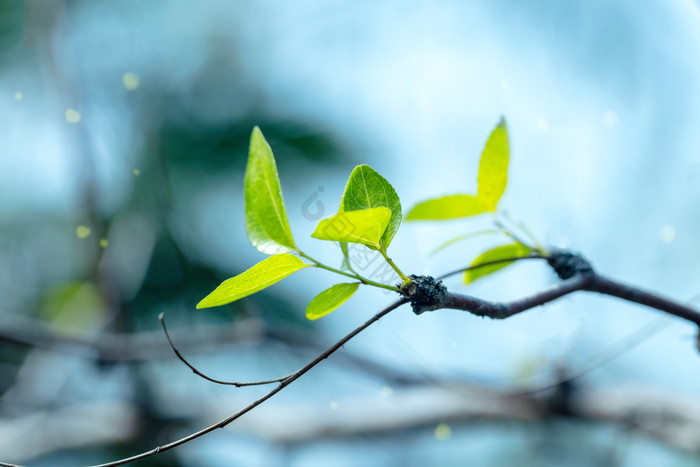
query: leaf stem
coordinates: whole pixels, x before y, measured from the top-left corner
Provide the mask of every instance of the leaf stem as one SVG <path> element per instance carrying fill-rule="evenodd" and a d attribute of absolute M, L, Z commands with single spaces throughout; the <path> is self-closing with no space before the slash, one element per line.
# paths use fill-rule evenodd
<path fill-rule="evenodd" d="M 522 222 L 516 219 L 506 210 L 503 210 L 499 212 L 503 217 L 520 229 L 530 240 L 535 245 L 535 249 L 540 253 L 544 255 L 549 255 L 549 252 L 542 244 L 527 226 Z"/>
<path fill-rule="evenodd" d="M 356 273 L 349 273 L 332 267 L 324 264 L 303 252 L 298 250 L 299 255 L 304 258 L 312 262 L 316 266 L 321 268 L 359 281 L 364 284 L 397 292 L 399 291 L 398 287 L 377 282 L 363 277 Z"/>
<path fill-rule="evenodd" d="M 509 237 L 515 241 L 515 242 L 527 247 L 532 248 L 531 246 L 508 228 L 498 217 L 496 213 L 493 213 L 493 217 L 494 225 L 505 235 Z"/>
<path fill-rule="evenodd" d="M 382 255 L 387 263 L 392 267 L 402 280 L 404 285 L 407 285 L 411 283 L 411 279 L 404 274 L 387 254 L 385 248 L 379 248 L 378 250 Z"/>

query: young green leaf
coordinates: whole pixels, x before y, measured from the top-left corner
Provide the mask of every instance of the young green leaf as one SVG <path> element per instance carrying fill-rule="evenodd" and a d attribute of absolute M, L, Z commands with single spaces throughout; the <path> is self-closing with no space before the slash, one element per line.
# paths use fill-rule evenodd
<path fill-rule="evenodd" d="M 381 247 L 380 240 L 390 221 L 391 213 L 390 209 L 383 207 L 374 208 L 355 211 L 341 212 L 332 217 L 320 221 L 311 237 L 324 240 L 363 244 L 378 249 Z"/>
<path fill-rule="evenodd" d="M 503 259 L 524 257 L 529 255 L 531 251 L 530 248 L 520 243 L 515 243 L 504 245 L 488 250 L 481 254 L 472 262 L 471 266 L 475 266 L 486 263 Z M 514 261 L 508 261 L 500 263 L 485 266 L 470 270 L 464 271 L 464 282 L 467 284 L 471 283 L 480 278 L 504 268 Z"/>
<path fill-rule="evenodd" d="M 502 117 L 499 123 L 492 132 L 487 141 L 481 155 L 477 180 L 478 184 L 477 194 L 479 199 L 485 204 L 489 211 L 495 211 L 497 204 L 506 188 L 507 182 L 507 175 L 509 159 L 509 146 L 507 126 L 505 121 Z"/>
<path fill-rule="evenodd" d="M 257 125 L 253 130 L 251 136 L 248 162 L 246 169 L 244 187 L 245 209 L 245 222 L 248 238 L 255 248 L 264 253 L 269 255 L 289 252 L 297 250 L 289 225 L 282 196 L 276 164 L 272 151 Z"/>
<path fill-rule="evenodd" d="M 223 282 L 212 292 L 197 304 L 198 309 L 224 305 L 257 292 L 279 281 L 297 271 L 312 266 L 305 263 L 296 256 L 288 254 L 277 254 L 267 258 L 244 272 Z"/>
<path fill-rule="evenodd" d="M 431 199 L 417 204 L 410 210 L 406 217 L 406 221 L 427 220 L 440 220 L 466 217 L 488 212 L 489 208 L 482 202 L 480 198 L 470 195 L 462 194 L 457 194 Z"/>
<path fill-rule="evenodd" d="M 341 203 L 341 211 L 347 212 L 382 207 L 390 209 L 391 215 L 389 223 L 380 240 L 380 246 L 385 249 L 389 246 L 401 223 L 402 215 L 399 198 L 391 184 L 377 172 L 367 165 L 358 165 L 352 172 L 347 182 Z"/>
<path fill-rule="evenodd" d="M 359 283 L 343 283 L 337 284 L 325 290 L 316 296 L 308 305 L 306 311 L 306 317 L 310 320 L 314 320 L 326 315 L 333 311 L 340 306 L 354 294 L 358 288 Z"/>

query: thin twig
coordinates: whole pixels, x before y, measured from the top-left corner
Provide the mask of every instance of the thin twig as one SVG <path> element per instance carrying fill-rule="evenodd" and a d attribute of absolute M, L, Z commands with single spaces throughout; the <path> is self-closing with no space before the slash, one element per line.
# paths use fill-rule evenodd
<path fill-rule="evenodd" d="M 94 466 L 92 467 L 112 467 L 122 465 L 152 456 L 165 451 L 169 450 L 193 440 L 225 426 L 231 423 L 269 399 L 301 377 L 340 348 L 357 335 L 395 309 L 408 302 L 404 297 L 385 308 L 341 339 L 335 344 L 302 368 L 283 381 L 276 387 L 263 396 L 239 411 L 220 421 L 208 427 L 180 439 L 134 456 L 127 458 Z"/>
<path fill-rule="evenodd" d="M 168 332 L 164 316 L 164 312 L 161 312 L 158 317 L 166 337 L 168 344 L 179 360 L 183 362 L 188 367 L 198 376 L 208 381 L 222 385 L 228 385 L 238 387 L 255 386 L 271 384 L 278 382 L 281 382 L 293 376 L 294 373 L 289 374 L 279 378 L 268 380 L 252 382 L 240 382 L 226 381 L 213 378 L 206 375 L 200 371 L 186 360 L 175 346 Z"/>
<path fill-rule="evenodd" d="M 532 255 L 525 256 L 506 258 L 484 262 L 479 264 L 461 268 L 444 274 L 436 279 L 441 280 L 463 272 L 472 270 L 487 266 L 505 263 L 510 262 L 514 262 L 522 260 L 535 259 L 548 259 L 548 257 L 543 255 L 537 254 L 530 254 Z"/>

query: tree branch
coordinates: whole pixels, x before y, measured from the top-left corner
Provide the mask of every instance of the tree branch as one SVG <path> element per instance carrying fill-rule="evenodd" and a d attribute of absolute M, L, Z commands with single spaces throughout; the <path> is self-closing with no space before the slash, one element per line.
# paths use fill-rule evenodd
<path fill-rule="evenodd" d="M 173 442 L 159 446 L 153 449 L 131 457 L 98 465 L 92 467 L 112 467 L 122 465 L 152 456 L 165 451 L 169 450 L 193 440 L 225 426 L 231 423 L 269 399 L 301 377 L 344 345 L 357 335 L 395 309 L 408 302 L 408 299 L 402 298 L 385 308 L 341 339 L 335 344 L 302 368 L 283 381 L 276 387 L 263 396 L 239 411 L 220 421 L 208 427 Z"/>
<path fill-rule="evenodd" d="M 161 332 L 149 331 L 130 334 L 118 334 L 106 333 L 84 336 L 72 336 L 56 332 L 45 323 L 37 320 L 15 318 L 8 322 L 0 323 L 0 341 L 22 346 L 64 352 L 82 357 L 92 358 L 111 363 L 125 363 L 164 358 L 170 355 L 171 350 L 160 338 Z M 199 352 L 220 347 L 232 343 L 244 343 L 259 342 L 267 336 L 260 321 L 249 319 L 230 326 L 221 326 L 207 325 L 194 328 L 181 336 L 184 348 Z"/>
<path fill-rule="evenodd" d="M 612 296 L 653 308 L 681 318 L 700 326 L 700 313 L 694 309 L 663 297 L 604 277 L 593 272 L 589 274 L 579 274 L 537 294 L 521 299 L 506 303 L 488 301 L 465 295 L 450 293 L 446 293 L 440 305 L 434 309 L 447 308 L 467 311 L 478 316 L 487 317 L 494 319 L 505 319 L 519 313 L 547 303 L 577 291 L 595 292 Z"/>

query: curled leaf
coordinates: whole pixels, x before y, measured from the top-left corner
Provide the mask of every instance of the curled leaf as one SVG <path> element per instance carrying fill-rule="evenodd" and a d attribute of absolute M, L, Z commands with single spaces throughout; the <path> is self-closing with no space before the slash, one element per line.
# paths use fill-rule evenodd
<path fill-rule="evenodd" d="M 320 221 L 314 232 L 312 233 L 311 237 L 323 240 L 363 244 L 378 249 L 380 248 L 380 240 L 389 223 L 391 216 L 391 211 L 385 207 L 374 208 L 355 211 L 344 212 L 340 212 L 334 216 Z"/>
<path fill-rule="evenodd" d="M 305 263 L 296 256 L 284 253 L 271 256 L 242 273 L 223 282 L 212 292 L 197 304 L 198 309 L 224 305 L 257 292 L 283 279 L 297 271 L 312 266 Z"/>
<path fill-rule="evenodd" d="M 253 130 L 251 136 L 248 162 L 246 169 L 244 187 L 245 209 L 245 222 L 248 238 L 255 248 L 268 255 L 291 252 L 297 250 L 289 225 L 283 199 L 275 160 L 271 149 L 257 125 Z"/>
<path fill-rule="evenodd" d="M 398 195 L 390 183 L 376 171 L 367 165 L 358 165 L 352 172 L 347 182 L 341 203 L 341 211 L 347 212 L 382 207 L 390 209 L 391 215 L 389 222 L 380 240 L 380 246 L 386 249 L 398 230 L 402 219 L 401 205 Z"/>
<path fill-rule="evenodd" d="M 306 317 L 311 320 L 315 320 L 330 313 L 340 306 L 354 294 L 358 288 L 359 283 L 343 283 L 337 284 L 325 290 L 317 295 L 308 305 L 306 311 Z"/>

